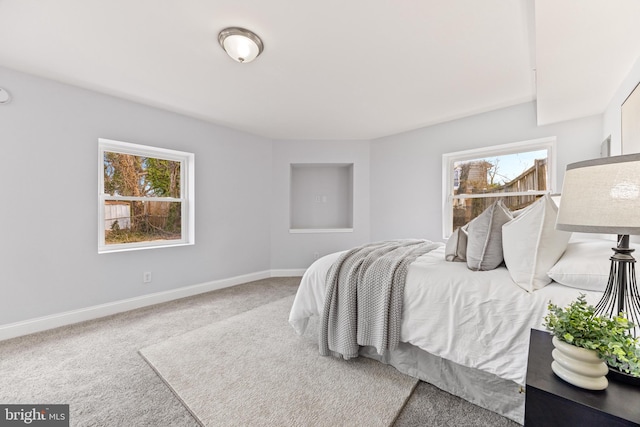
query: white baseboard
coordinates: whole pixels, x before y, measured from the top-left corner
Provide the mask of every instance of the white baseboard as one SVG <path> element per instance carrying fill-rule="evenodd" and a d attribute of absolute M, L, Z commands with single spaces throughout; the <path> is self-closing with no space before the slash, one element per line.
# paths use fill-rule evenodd
<path fill-rule="evenodd" d="M 307 269 L 282 269 L 278 270 L 271 270 L 271 277 L 299 277 L 303 276 L 303 275 L 306 270 Z"/>
<path fill-rule="evenodd" d="M 118 301 L 55 314 L 3 325 L 0 325 L 0 341 L 16 337 L 43 331 L 84 321 L 98 318 L 156 304 L 170 301 L 257 280 L 273 277 L 293 277 L 302 275 L 305 270 L 268 270 L 199 284 L 171 290 L 149 294 Z"/>

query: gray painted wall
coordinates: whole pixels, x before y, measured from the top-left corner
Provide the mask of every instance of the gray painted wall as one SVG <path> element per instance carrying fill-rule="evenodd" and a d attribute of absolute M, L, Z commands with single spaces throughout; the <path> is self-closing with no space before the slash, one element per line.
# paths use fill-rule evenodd
<path fill-rule="evenodd" d="M 274 141 L 273 160 L 273 191 L 271 245 L 272 267 L 277 268 L 306 268 L 313 262 L 315 253 L 320 256 L 367 242 L 370 237 L 370 207 L 369 196 L 370 192 L 369 173 L 369 141 Z M 291 163 L 324 163 L 353 164 L 353 232 L 343 233 L 325 233 L 293 234 L 289 232 L 290 218 L 290 167 Z"/>
<path fill-rule="evenodd" d="M 0 141 L 3 161 L 0 176 L 4 185 L 0 216 L 3 244 L 0 253 L 0 325 L 192 285 L 269 270 L 307 268 L 316 254 L 321 255 L 374 240 L 406 237 L 441 238 L 441 157 L 443 153 L 551 136 L 558 137 L 558 182 L 559 186 L 567 163 L 597 157 L 603 136 L 614 134 L 619 122 L 619 100 L 640 78 L 640 67 L 637 63 L 605 114 L 542 127 L 536 125 L 534 102 L 370 141 L 271 141 L 172 113 L 0 68 L 0 85 L 12 92 L 13 102 L 0 107 Z M 97 141 L 99 137 L 194 152 L 196 156 L 196 242 L 194 246 L 97 255 Z M 289 229 L 290 163 L 353 163 L 353 233 L 290 234 Z M 142 271 L 153 271 L 152 285 L 142 285 Z"/>
<path fill-rule="evenodd" d="M 0 228 L 2 244 L 0 248 L 0 325 L 23 320 L 270 269 L 270 223 L 272 154 L 271 141 L 186 117 L 69 86 L 0 68 L 0 83 L 13 97 L 11 104 L 0 106 L 0 142 L 2 147 Z M 196 181 L 196 244 L 192 246 L 106 254 L 97 254 L 97 143 L 99 137 L 180 150 L 195 153 Z M 142 284 L 142 271 L 152 271 L 152 284 Z"/>
<path fill-rule="evenodd" d="M 309 163 L 311 164 L 297 164 L 291 167 L 290 184 L 290 228 L 295 229 L 351 229 L 353 225 L 353 165 Z"/>
<path fill-rule="evenodd" d="M 596 116 L 547 126 L 537 127 L 535 104 L 532 102 L 375 140 L 371 143 L 371 240 L 411 237 L 442 241 L 442 154 L 451 152 L 553 136 L 557 136 L 558 174 L 557 183 L 560 188 L 567 163 L 592 158 L 599 156 L 602 137 L 602 116 Z"/>

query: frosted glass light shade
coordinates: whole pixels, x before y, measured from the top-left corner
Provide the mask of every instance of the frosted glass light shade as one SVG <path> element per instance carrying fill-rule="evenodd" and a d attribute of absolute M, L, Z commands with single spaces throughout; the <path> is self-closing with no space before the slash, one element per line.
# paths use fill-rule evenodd
<path fill-rule="evenodd" d="M 558 230 L 596 233 L 630 235 L 640 235 L 640 153 L 602 158 L 574 163 L 567 166 L 563 186 L 561 200 L 556 226 Z"/>
<path fill-rule="evenodd" d="M 2 88 L 0 88 L 0 104 L 6 104 L 10 102 L 11 98 L 9 92 Z"/>
<path fill-rule="evenodd" d="M 257 35 L 250 31 L 239 27 L 233 27 L 222 30 L 219 34 L 219 43 L 231 58 L 240 63 L 247 63 L 253 61 L 262 51 L 264 46 L 261 40 Z"/>

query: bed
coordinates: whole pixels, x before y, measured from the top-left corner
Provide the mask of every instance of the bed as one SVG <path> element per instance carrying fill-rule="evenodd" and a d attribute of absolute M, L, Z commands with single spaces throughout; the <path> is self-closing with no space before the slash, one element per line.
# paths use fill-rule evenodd
<path fill-rule="evenodd" d="M 472 270 L 466 262 L 447 262 L 448 250 L 444 243 L 434 243 L 430 251 L 420 256 L 408 266 L 402 299 L 402 314 L 400 330 L 400 342 L 396 348 L 382 355 L 371 346 L 360 347 L 360 354 L 392 365 L 402 372 L 430 383 L 446 391 L 522 424 L 524 419 L 524 392 L 530 329 L 544 329 L 543 322 L 549 301 L 564 307 L 583 293 L 589 303 L 596 304 L 601 297 L 608 273 L 608 260 L 613 242 L 606 240 L 570 240 L 568 234 L 557 255 L 547 259 L 545 265 L 536 265 L 536 269 L 543 272 L 550 283 L 525 289 L 507 266 L 517 267 L 521 260 L 507 262 L 486 271 Z M 318 259 L 305 272 L 290 312 L 289 322 L 298 334 L 303 334 L 312 319 L 321 317 L 326 297 L 327 273 L 344 252 L 337 252 Z M 545 258 L 540 252 L 547 254 L 555 250 L 548 244 L 537 239 L 535 259 Z M 516 228 L 516 243 L 527 246 L 521 229 Z M 538 203 L 546 204 L 547 216 L 555 212 L 546 201 Z M 499 242 L 506 255 L 507 239 Z M 505 223 L 518 219 L 511 216 Z M 515 256 L 523 256 L 519 248 Z"/>

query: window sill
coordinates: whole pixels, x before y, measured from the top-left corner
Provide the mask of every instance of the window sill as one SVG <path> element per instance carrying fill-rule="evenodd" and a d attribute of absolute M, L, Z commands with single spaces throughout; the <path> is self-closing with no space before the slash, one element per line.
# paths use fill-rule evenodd
<path fill-rule="evenodd" d="M 169 244 L 145 245 L 132 246 L 126 245 L 112 245 L 98 248 L 98 252 L 100 254 L 113 253 L 133 251 L 154 249 L 167 248 L 186 246 L 194 245 L 194 242 L 178 242 Z"/>
<path fill-rule="evenodd" d="M 309 229 L 290 229 L 288 233 L 295 234 L 304 234 L 325 233 L 348 233 L 353 232 L 353 228 L 341 228 L 319 229 L 311 228 Z"/>

